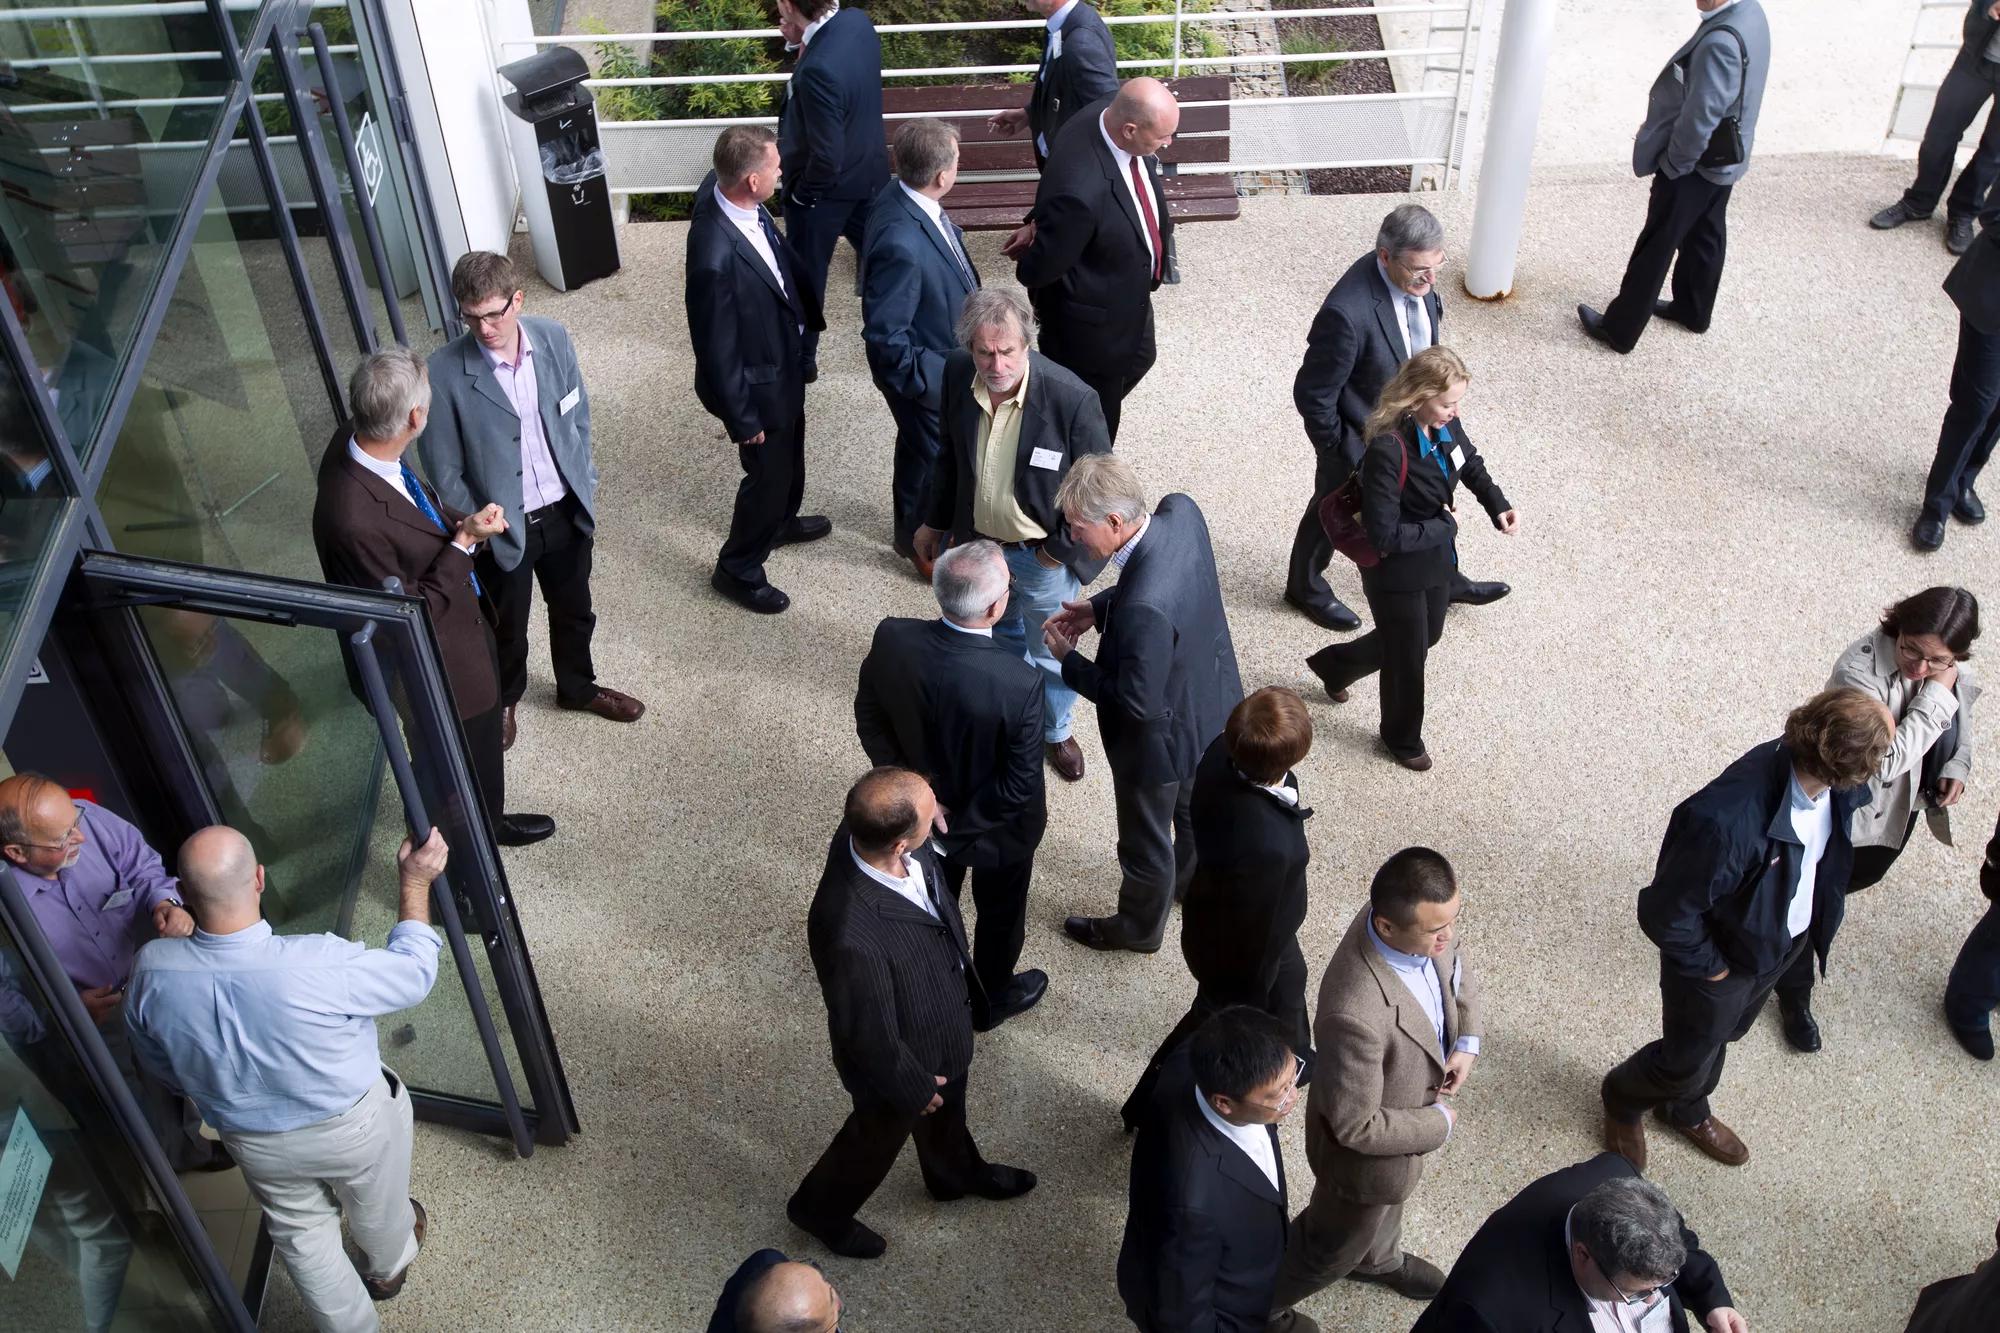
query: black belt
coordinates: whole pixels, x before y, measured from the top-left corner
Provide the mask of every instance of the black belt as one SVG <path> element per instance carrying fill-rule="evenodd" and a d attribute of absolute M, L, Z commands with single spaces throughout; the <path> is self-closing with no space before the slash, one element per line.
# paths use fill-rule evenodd
<path fill-rule="evenodd" d="M 565 495 L 557 501 L 532 511 L 526 511 L 525 518 L 526 522 L 531 525 L 541 522 L 559 512 L 569 498 L 569 493 Z"/>
<path fill-rule="evenodd" d="M 1035 550 L 1041 545 L 1041 540 L 1007 541 L 1000 541 L 996 539 L 986 538 L 981 534 L 974 535 L 986 540 L 994 540 L 1003 550 Z"/>

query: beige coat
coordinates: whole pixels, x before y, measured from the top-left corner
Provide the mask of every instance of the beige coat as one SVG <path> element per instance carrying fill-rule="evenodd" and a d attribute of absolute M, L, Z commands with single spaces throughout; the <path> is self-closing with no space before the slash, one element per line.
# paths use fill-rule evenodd
<path fill-rule="evenodd" d="M 1896 718 L 1896 739 L 1870 783 L 1870 803 L 1854 812 L 1850 832 L 1853 845 L 1902 847 L 1912 812 L 1922 807 L 1918 786 L 1924 755 L 1957 715 L 1959 722 L 1958 744 L 1943 766 L 1941 777 L 1968 780 L 1972 762 L 1971 706 L 1981 692 L 1968 663 L 1959 664 L 1956 687 L 1949 692 L 1931 680 L 1915 685 L 1902 675 L 1897 662 L 1894 638 L 1879 628 L 1848 646 L 1836 663 L 1827 688 L 1850 687 L 1861 689 L 1885 704 Z M 1938 810 L 1933 817 L 1948 824 L 1948 810 Z"/>
<path fill-rule="evenodd" d="M 1363 1204 L 1395 1204 L 1409 1198 L 1421 1177 L 1424 1155 L 1442 1146 L 1449 1134 L 1445 1115 L 1430 1107 L 1445 1071 L 1433 1025 L 1420 1004 L 1368 938 L 1369 907 L 1362 908 L 1331 959 L 1319 988 L 1314 1034 L 1318 1062 L 1309 1089 L 1305 1130 L 1308 1157 L 1319 1183 L 1341 1197 Z M 1447 1051 L 1462 1036 L 1477 1036 L 1481 1030 L 1480 987 L 1454 944 L 1436 963 L 1443 988 Z"/>

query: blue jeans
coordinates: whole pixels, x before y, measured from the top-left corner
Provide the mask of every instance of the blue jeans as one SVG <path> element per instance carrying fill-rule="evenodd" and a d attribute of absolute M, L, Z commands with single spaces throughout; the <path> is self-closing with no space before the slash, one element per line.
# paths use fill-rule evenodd
<path fill-rule="evenodd" d="M 1025 660 L 1044 671 L 1045 741 L 1052 744 L 1070 738 L 1076 694 L 1062 682 L 1059 663 L 1049 653 L 1041 637 L 1045 619 L 1060 610 L 1063 602 L 1078 597 L 1080 584 L 1067 567 L 1045 568 L 1033 549 L 1009 547 L 1003 552 L 1014 583 L 1007 616 L 993 626 L 994 640 L 1022 654 Z"/>

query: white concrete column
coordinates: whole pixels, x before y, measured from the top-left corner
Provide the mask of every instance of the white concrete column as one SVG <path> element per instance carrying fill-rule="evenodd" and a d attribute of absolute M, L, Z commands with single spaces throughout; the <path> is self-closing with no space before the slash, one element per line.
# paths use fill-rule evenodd
<path fill-rule="evenodd" d="M 1494 77 L 1494 87 L 1479 175 L 1472 239 L 1463 278 L 1464 290 L 1475 299 L 1489 300 L 1507 297 L 1513 286 L 1536 131 L 1553 32 L 1556 0 L 1506 0 Z"/>

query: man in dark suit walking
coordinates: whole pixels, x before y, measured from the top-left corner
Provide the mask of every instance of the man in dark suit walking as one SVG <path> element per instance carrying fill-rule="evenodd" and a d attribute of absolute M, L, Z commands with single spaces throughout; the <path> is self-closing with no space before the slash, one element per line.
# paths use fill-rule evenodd
<path fill-rule="evenodd" d="M 1659 1107 L 1662 1119 L 1712 1159 L 1734 1167 L 1749 1160 L 1749 1148 L 1710 1112 L 1709 1096 L 1719 1084 L 1728 1045 L 1748 1032 L 1778 981 L 1809 948 L 1823 968 L 1842 915 L 1854 857 L 1849 832 L 1853 812 L 1868 801 L 1868 783 L 1894 739 L 1895 722 L 1885 705 L 1858 688 L 1825 690 L 1789 713 L 1782 739 L 1757 745 L 1675 809 L 1662 843 L 1653 881 L 1638 894 L 1638 922 L 1660 950 L 1663 1034 L 1608 1073 L 1602 1084 L 1605 1146 L 1645 1169 L 1644 1112 Z"/>
<path fill-rule="evenodd" d="M 791 246 L 777 232 L 762 204 L 776 191 L 780 176 L 777 142 L 765 127 L 742 125 L 727 128 L 716 140 L 713 169 L 697 192 L 687 243 L 686 306 L 694 355 L 696 396 L 737 445 L 742 472 L 729 530 L 710 582 L 723 595 L 757 613 L 777 614 L 789 607 L 789 597 L 769 583 L 763 565 L 774 547 L 815 540 L 831 532 L 828 518 L 799 515 L 804 489 L 804 332 L 823 327 L 818 294 L 803 278 Z"/>
<path fill-rule="evenodd" d="M 954 1201 L 969 1193 L 990 1199 L 1014 1198 L 1033 1189 L 1037 1178 L 1025 1169 L 985 1163 L 966 1125 L 966 1084 L 973 1048 L 971 963 L 957 906 L 943 888 L 937 854 L 927 845 L 938 808 L 923 778 L 905 769 L 876 768 L 852 787 L 808 916 L 808 944 L 827 1010 L 834 1066 L 854 1105 L 843 1126 L 786 1204 L 788 1217 L 839 1256 L 879 1258 L 887 1242 L 854 1216 L 889 1172 L 906 1141 L 914 1137 L 925 1188 L 938 1201 Z"/>
<path fill-rule="evenodd" d="M 1698 334 L 1709 328 L 1725 259 L 1727 207 L 1734 185 L 1747 171 L 1770 60 L 1770 31 L 1760 0 L 1694 0 L 1702 16 L 1696 32 L 1672 57 L 1651 88 L 1647 117 L 1636 137 L 1633 158 L 1635 176 L 1654 176 L 1647 214 L 1616 298 L 1601 313 L 1587 304 L 1576 307 L 1585 335 L 1622 354 L 1631 352 L 1655 314 Z M 1657 299 L 1672 267 L 1671 300 Z"/>
<path fill-rule="evenodd" d="M 1091 948 L 1157 952 L 1172 903 L 1185 894 L 1196 860 L 1190 813 L 1196 767 L 1243 694 L 1205 518 L 1190 496 L 1169 494 L 1150 515 L 1135 471 L 1116 455 L 1093 455 L 1074 464 L 1055 497 L 1074 536 L 1088 551 L 1121 567 L 1120 581 L 1087 601 L 1071 601 L 1044 625 L 1044 639 L 1071 687 L 1098 706 L 1099 726 L 1113 778 L 1121 882 L 1116 913 L 1107 917 L 1070 916 L 1063 927 L 1071 937 Z M 1093 627 L 1102 635 L 1095 662 L 1076 650 L 1077 639 Z"/>
<path fill-rule="evenodd" d="M 1287 1192 L 1277 1125 L 1297 1103 L 1299 1062 L 1276 1020 L 1245 1005 L 1216 1012 L 1168 1062 L 1138 1133 L 1131 1162 L 1128 1216 L 1117 1265 L 1117 1285 L 1129 1318 L 1144 1333 L 1264 1333 L 1286 1240 Z M 1300 1315 L 1287 1324 L 1284 1333 L 1318 1333 L 1314 1321 Z"/>
<path fill-rule="evenodd" d="M 2000 0 L 1970 0 L 1962 25 L 1962 45 L 1937 90 L 1919 152 L 1916 178 L 1901 198 L 1871 216 L 1870 226 L 1883 231 L 1931 217 L 1943 195 L 1962 137 L 1983 108 L 2000 90 Z M 1946 204 L 1945 248 L 1954 255 L 1964 255 L 1973 242 L 1975 217 L 1983 228 L 2000 219 L 2000 198 L 1992 195 L 1992 187 L 2000 178 L 2000 116 L 1989 115 L 1971 159 L 1959 175 Z"/>
<path fill-rule="evenodd" d="M 403 456 L 428 421 L 431 392 L 424 359 L 406 348 L 394 347 L 366 356 L 349 381 L 352 423 L 336 430 L 321 463 L 311 529 L 319 561 L 328 583 L 380 591 L 386 578 L 397 578 L 405 594 L 422 598 L 427 605 L 465 739 L 467 753 L 496 843 L 516 847 L 545 839 L 554 831 L 554 821 L 543 814 L 505 814 L 501 700 L 490 614 L 476 575 L 474 554 L 479 544 L 505 532 L 508 520 L 498 502 L 470 515 L 450 507 L 418 477 Z"/>
<path fill-rule="evenodd" d="M 922 119 L 905 122 L 896 137 L 897 178 L 884 187 L 869 211 L 863 260 L 863 338 L 871 371 L 897 425 L 892 480 L 893 547 L 929 579 L 930 562 L 915 551 L 914 534 L 927 516 L 930 481 L 940 451 L 940 413 L 946 357 L 957 348 L 956 326 L 965 298 L 980 285 L 978 275 L 964 247 L 963 234 L 943 212 L 941 201 L 957 181 L 959 132 L 946 120 Z"/>
<path fill-rule="evenodd" d="M 1110 451 L 1109 439 L 1096 393 L 1063 367 L 1030 350 L 1034 337 L 1034 315 L 1019 288 L 983 288 L 967 297 L 958 330 L 963 349 L 946 358 L 941 417 L 945 441 L 931 485 L 929 517 L 914 538 L 920 560 L 934 559 L 946 538 L 957 544 L 982 536 L 1001 545 L 1014 581 L 1007 613 L 994 627 L 995 639 L 1041 670 L 1044 687 L 1044 740 L 1049 764 L 1064 781 L 1080 781 L 1085 762 L 1071 731 L 1076 694 L 1063 680 L 1060 665 L 1044 646 L 1043 623 L 1101 573 L 1105 562 L 1078 545 L 1054 499 L 1075 460 Z"/>
<path fill-rule="evenodd" d="M 516 706 L 525 693 L 532 586 L 538 579 L 546 606 L 558 706 L 622 722 L 635 722 L 645 711 L 639 699 L 597 683 L 590 647 L 595 622 L 590 593 L 597 475 L 591 448 L 589 402 L 574 347 L 562 324 L 521 313 L 523 298 L 511 260 L 497 253 L 471 250 L 455 263 L 452 278 L 453 297 L 469 329 L 428 358 L 434 402 L 418 449 L 440 495 L 455 508 L 469 512 L 490 501 L 502 504 L 508 527 L 486 544 L 477 561 L 482 583 L 494 601 L 503 711 L 503 748 L 511 748 L 516 735 Z"/>
<path fill-rule="evenodd" d="M 1958 340 L 1949 386 L 1949 404 L 1943 418 L 1936 451 L 1926 479 L 1923 505 L 1912 529 L 1911 542 L 1919 551 L 1932 552 L 1943 544 L 1948 516 L 1970 525 L 1983 522 L 1986 512 L 1974 487 L 2000 435 L 2000 226 L 1986 228 L 1946 277 L 1942 287 L 1958 311 Z"/>
<path fill-rule="evenodd" d="M 1028 290 L 1041 324 L 1040 350 L 1097 390 L 1112 442 L 1116 440 L 1123 398 L 1139 383 L 1156 359 L 1151 293 L 1162 281 L 1173 229 L 1156 154 L 1170 143 L 1179 123 L 1179 106 L 1165 84 L 1149 77 L 1128 81 L 1111 100 L 1088 106 L 1054 139 L 1028 219 L 1003 245 L 1003 253 L 1017 261 L 1017 279 Z"/>
<path fill-rule="evenodd" d="M 869 205 L 889 179 L 888 153 L 883 131 L 881 43 L 866 12 L 839 8 L 836 0 L 778 0 L 779 19 L 801 31 L 801 51 L 781 101 L 777 134 L 784 181 L 783 212 L 787 236 L 797 254 L 803 282 L 810 289 L 815 309 L 822 305 L 832 253 L 843 234 L 860 254 Z M 803 341 L 805 383 L 816 380 L 819 327 L 809 327 Z"/>
<path fill-rule="evenodd" d="M 1316 456 L 1313 496 L 1294 534 L 1284 598 L 1315 623 L 1336 632 L 1357 629 L 1362 620 L 1332 592 L 1323 575 L 1334 552 L 1320 519 L 1320 506 L 1357 468 L 1368 444 L 1363 429 L 1385 386 L 1408 357 L 1441 341 L 1443 308 L 1436 281 L 1445 259 L 1445 235 L 1441 222 L 1420 204 L 1404 204 L 1389 212 L 1379 228 L 1374 250 L 1353 263 L 1329 291 L 1313 321 L 1303 362 L 1294 381 L 1294 399 Z M 1482 606 L 1509 594 L 1505 582 L 1474 582 L 1455 569 L 1447 594 L 1452 602 Z"/>
<path fill-rule="evenodd" d="M 1687 1309 L 1695 1310 L 1708 1333 L 1748 1333 L 1717 1266 L 1660 1187 L 1640 1178 L 1629 1160 L 1609 1152 L 1537 1179 L 1486 1220 L 1464 1248 L 1440 1292 L 1414 1326 L 1412 1333 L 1582 1333 L 1596 1328 L 1685 1329 Z"/>
<path fill-rule="evenodd" d="M 985 1031 L 1037 1004 L 1049 980 L 1040 968 L 1017 975 L 1034 854 L 1047 822 L 1042 764 L 1042 673 L 994 640 L 993 627 L 1008 611 L 1010 574 L 999 546 L 982 538 L 946 551 L 937 560 L 932 582 L 943 616 L 934 622 L 890 617 L 879 624 L 862 667 L 854 707 L 857 731 L 871 763 L 904 767 L 928 774 L 939 809 L 934 844 L 941 853 L 945 883 L 956 903 L 969 870 L 977 912 L 973 964 L 984 997 L 975 996 L 974 1029 Z"/>
<path fill-rule="evenodd" d="M 1026 7 L 1046 19 L 1042 53 L 1027 106 L 999 113 L 988 120 L 992 131 L 1010 136 L 1028 132 L 1038 171 L 1045 167 L 1055 135 L 1082 109 L 1119 92 L 1113 38 L 1094 6 L 1077 0 L 1022 0 Z"/>

